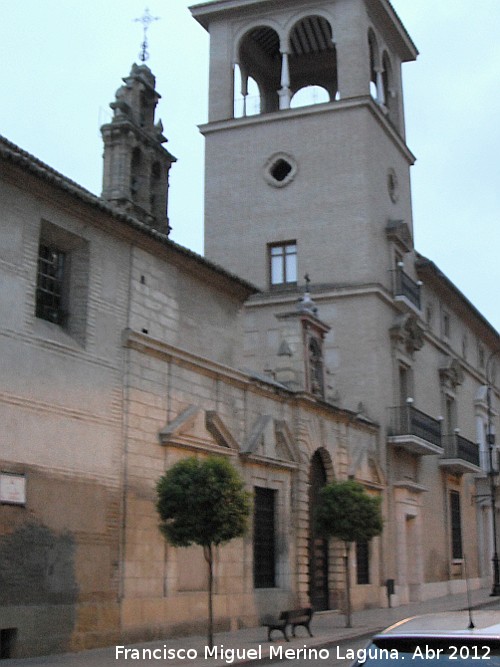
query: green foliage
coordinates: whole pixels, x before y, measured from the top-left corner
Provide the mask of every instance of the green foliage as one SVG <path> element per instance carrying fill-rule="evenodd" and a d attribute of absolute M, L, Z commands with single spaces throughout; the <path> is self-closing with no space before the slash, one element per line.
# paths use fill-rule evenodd
<path fill-rule="evenodd" d="M 185 547 L 195 544 L 205 547 L 222 544 L 242 535 L 246 532 L 248 517 L 250 513 L 250 494 L 245 491 L 243 481 L 234 467 L 224 458 L 211 456 L 205 459 L 191 457 L 181 460 L 172 466 L 160 479 L 157 484 L 157 510 L 161 519 L 160 530 L 169 542 L 175 546 Z"/>
<path fill-rule="evenodd" d="M 325 538 L 335 537 L 347 542 L 357 542 L 368 541 L 382 532 L 383 524 L 380 506 L 382 498 L 369 495 L 361 484 L 353 480 L 328 483 L 321 490 L 315 519 L 318 532 Z"/>

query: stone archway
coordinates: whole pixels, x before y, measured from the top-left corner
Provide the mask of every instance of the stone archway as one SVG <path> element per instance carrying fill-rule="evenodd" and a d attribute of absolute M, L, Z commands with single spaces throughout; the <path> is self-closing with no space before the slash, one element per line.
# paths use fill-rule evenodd
<path fill-rule="evenodd" d="M 314 513 L 318 500 L 320 489 L 327 483 L 327 473 L 321 452 L 317 449 L 311 460 L 309 472 L 309 541 L 308 546 L 309 554 L 309 595 L 311 604 L 315 611 L 321 611 L 329 608 L 329 597 L 328 580 L 329 564 L 328 541 L 316 535 L 314 528 Z"/>

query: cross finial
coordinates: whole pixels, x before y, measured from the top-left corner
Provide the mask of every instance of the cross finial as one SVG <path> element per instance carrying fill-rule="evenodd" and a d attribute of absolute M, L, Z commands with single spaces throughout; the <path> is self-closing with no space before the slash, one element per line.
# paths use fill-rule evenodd
<path fill-rule="evenodd" d="M 143 41 L 141 45 L 141 50 L 139 54 L 140 60 L 144 63 L 149 57 L 147 35 L 147 31 L 151 23 L 157 21 L 161 17 L 156 17 L 152 16 L 148 8 L 146 7 L 143 15 L 139 18 L 134 19 L 134 22 L 138 22 L 142 23 L 143 27 Z"/>

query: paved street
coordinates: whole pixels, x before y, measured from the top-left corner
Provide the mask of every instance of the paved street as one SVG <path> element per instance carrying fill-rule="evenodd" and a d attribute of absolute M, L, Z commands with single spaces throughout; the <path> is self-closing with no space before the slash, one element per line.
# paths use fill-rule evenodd
<path fill-rule="evenodd" d="M 309 638 L 304 630 L 299 628 L 296 637 L 287 642 L 277 637 L 271 644 L 267 641 L 265 628 L 259 627 L 220 633 L 215 636 L 215 644 L 217 648 L 212 657 L 206 654 L 206 636 L 193 636 L 126 646 L 119 650 L 115 647 L 85 651 L 79 653 L 8 660 L 9 667 L 124 667 L 128 665 L 165 665 L 193 667 L 220 667 L 232 664 L 259 666 L 273 662 L 296 667 L 313 667 L 325 665 L 329 667 L 348 667 L 350 660 L 337 658 L 337 645 L 341 656 L 346 648 L 356 649 L 363 647 L 372 634 L 404 618 L 418 614 L 449 610 L 467 609 L 468 602 L 466 593 L 462 593 L 394 608 L 365 610 L 353 613 L 353 628 L 345 628 L 345 618 L 337 612 L 325 612 L 316 614 L 312 621 L 313 638 Z M 471 592 L 472 607 L 488 606 L 500 610 L 499 598 L 490 598 L 490 588 Z M 304 657 L 297 651 L 303 647 L 329 650 L 328 658 L 316 660 Z M 296 649 L 296 659 L 286 659 L 286 649 Z"/>

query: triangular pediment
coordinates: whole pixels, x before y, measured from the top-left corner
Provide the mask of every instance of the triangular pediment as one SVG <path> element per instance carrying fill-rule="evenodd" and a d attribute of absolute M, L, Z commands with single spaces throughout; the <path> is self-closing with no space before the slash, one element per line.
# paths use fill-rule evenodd
<path fill-rule="evenodd" d="M 253 425 L 249 436 L 244 444 L 242 453 L 254 457 L 284 463 L 291 463 L 296 464 L 299 460 L 299 455 L 291 432 L 284 420 L 278 420 L 269 415 L 262 415 L 256 419 Z"/>
<path fill-rule="evenodd" d="M 351 453 L 351 462 L 349 468 L 349 475 L 361 482 L 366 486 L 378 489 L 384 488 L 385 484 L 385 476 L 380 465 L 374 457 L 365 448 L 358 448 L 356 451 Z"/>
<path fill-rule="evenodd" d="M 413 241 L 408 224 L 403 220 L 389 220 L 386 226 L 386 235 L 388 239 L 392 241 L 402 250 L 406 253 L 411 251 L 413 247 Z"/>
<path fill-rule="evenodd" d="M 170 445 L 193 449 L 201 449 L 206 451 L 222 453 L 234 453 L 240 450 L 237 442 L 216 411 L 207 410 L 195 405 L 190 405 L 185 408 L 159 432 L 160 443 L 165 446 Z"/>

